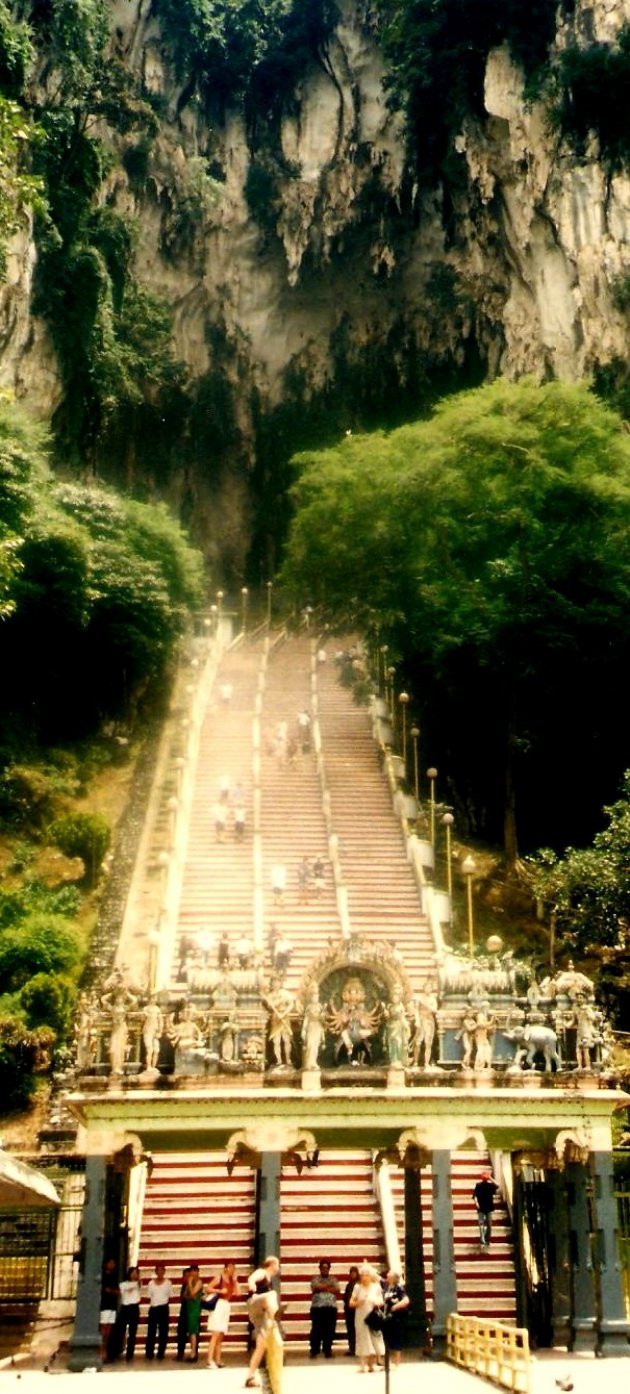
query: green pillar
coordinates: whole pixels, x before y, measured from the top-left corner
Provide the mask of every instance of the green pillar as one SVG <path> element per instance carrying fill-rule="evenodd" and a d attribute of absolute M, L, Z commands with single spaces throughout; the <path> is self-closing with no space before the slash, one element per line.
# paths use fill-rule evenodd
<path fill-rule="evenodd" d="M 86 1160 L 86 1188 L 81 1224 L 80 1266 L 74 1329 L 70 1342 L 69 1370 L 81 1371 L 87 1368 L 101 1369 L 99 1320 L 102 1272 L 104 1260 L 105 1212 L 107 1159 L 103 1156 L 89 1156 Z"/>
<path fill-rule="evenodd" d="M 546 1181 L 551 1191 L 551 1208 L 552 1222 L 550 1238 L 550 1266 L 553 1345 L 559 1347 L 571 1347 L 571 1315 L 572 1283 L 570 1267 L 569 1234 L 569 1219 L 564 1175 L 555 1169 L 546 1173 Z"/>
<path fill-rule="evenodd" d="M 433 1325 L 434 1349 L 441 1354 L 445 1348 L 447 1315 L 457 1311 L 457 1294 L 454 1253 L 453 1208 L 451 1182 L 451 1153 L 445 1149 L 432 1152 L 432 1213 L 434 1237 L 434 1321 Z"/>
<path fill-rule="evenodd" d="M 630 1325 L 626 1315 L 624 1295 L 622 1290 L 617 1207 L 614 1191 L 613 1161 L 611 1152 L 594 1152 L 593 1158 L 594 1204 L 597 1241 L 596 1247 L 599 1287 L 597 1353 L 601 1356 L 611 1356 L 630 1355 L 628 1340 Z"/>
<path fill-rule="evenodd" d="M 587 1192 L 588 1173 L 586 1167 L 578 1163 L 570 1163 L 566 1168 L 566 1178 L 569 1218 L 569 1240 L 573 1296 L 571 1320 L 570 1347 L 573 1351 L 593 1351 L 595 1346 L 596 1309 L 591 1246 L 591 1226 L 589 1200 Z"/>
<path fill-rule="evenodd" d="M 412 1166 L 404 1169 L 405 1241 L 405 1286 L 411 1302 L 407 1318 L 407 1335 L 409 1346 L 425 1346 L 427 1323 L 424 1260 L 422 1237 L 422 1206 L 420 1180 L 420 1171 Z"/>
<path fill-rule="evenodd" d="M 270 1255 L 280 1256 L 280 1195 L 281 1155 L 278 1151 L 261 1154 L 261 1166 L 258 1174 L 256 1263 L 260 1264 Z"/>

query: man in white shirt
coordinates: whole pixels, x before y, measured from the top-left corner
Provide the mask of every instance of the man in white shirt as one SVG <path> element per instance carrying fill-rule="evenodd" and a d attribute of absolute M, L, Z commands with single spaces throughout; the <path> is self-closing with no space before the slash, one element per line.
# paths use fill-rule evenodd
<path fill-rule="evenodd" d="M 154 1356 L 156 1337 L 158 1345 L 157 1359 L 164 1360 L 169 1330 L 169 1304 L 172 1293 L 172 1282 L 165 1277 L 165 1264 L 157 1261 L 155 1271 L 155 1277 L 150 1279 L 148 1286 L 149 1307 L 145 1351 L 146 1358 L 151 1361 Z"/>

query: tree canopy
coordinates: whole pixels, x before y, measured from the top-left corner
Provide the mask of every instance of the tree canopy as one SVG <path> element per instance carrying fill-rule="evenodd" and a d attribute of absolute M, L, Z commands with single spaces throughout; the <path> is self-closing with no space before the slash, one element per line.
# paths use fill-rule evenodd
<path fill-rule="evenodd" d="M 568 840 L 574 794 L 581 793 L 580 813 L 598 810 L 626 764 L 628 741 L 622 687 L 630 653 L 630 443 L 619 418 L 582 386 L 498 383 L 445 400 L 430 418 L 393 432 L 346 438 L 337 448 L 296 458 L 295 508 L 283 576 L 294 595 L 322 604 L 334 615 L 352 614 L 373 632 L 377 627 L 402 665 L 401 679 L 417 697 L 431 741 L 431 756 L 447 769 L 472 829 L 497 837 L 502 821 L 508 860 L 516 858 L 515 801 L 519 792 L 526 842 Z"/>

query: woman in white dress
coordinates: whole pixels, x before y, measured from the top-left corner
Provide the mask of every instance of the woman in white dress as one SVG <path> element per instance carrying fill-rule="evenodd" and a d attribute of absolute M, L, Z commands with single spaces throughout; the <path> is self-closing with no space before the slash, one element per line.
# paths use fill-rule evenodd
<path fill-rule="evenodd" d="M 349 1304 L 355 1311 L 356 1354 L 360 1361 L 359 1372 L 373 1372 L 376 1363 L 380 1363 L 385 1354 L 384 1338 L 381 1332 L 372 1330 L 366 1324 L 366 1316 L 377 1307 L 383 1307 L 383 1294 L 376 1270 L 364 1263 L 359 1270 L 359 1280 L 354 1289 Z"/>
<path fill-rule="evenodd" d="M 223 1339 L 228 1332 L 232 1299 L 240 1295 L 240 1289 L 235 1273 L 235 1263 L 229 1260 L 224 1263 L 223 1269 L 219 1277 L 212 1280 L 206 1292 L 208 1296 L 218 1292 L 218 1299 L 215 1306 L 208 1316 L 208 1332 L 210 1336 L 207 1360 L 208 1369 L 221 1368 L 221 1350 Z"/>

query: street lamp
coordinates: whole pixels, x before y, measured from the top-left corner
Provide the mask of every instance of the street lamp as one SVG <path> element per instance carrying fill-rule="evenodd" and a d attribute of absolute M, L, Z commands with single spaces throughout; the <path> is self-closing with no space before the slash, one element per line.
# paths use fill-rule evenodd
<path fill-rule="evenodd" d="M 405 691 L 401 691 L 399 695 L 398 699 L 402 712 L 402 751 L 404 770 L 406 779 L 407 759 L 407 736 L 406 717 L 407 705 L 409 701 L 409 694 Z"/>
<path fill-rule="evenodd" d="M 410 733 L 413 743 L 414 777 L 415 796 L 417 804 L 419 802 L 419 756 L 418 745 L 420 734 L 420 730 L 418 726 L 414 724 L 410 729 Z"/>
<path fill-rule="evenodd" d="M 467 887 L 467 915 L 468 937 L 469 957 L 474 958 L 474 931 L 473 912 L 472 889 L 472 878 L 476 870 L 476 864 L 472 856 L 467 856 L 462 863 L 461 870 L 466 879 Z"/>
<path fill-rule="evenodd" d="M 447 889 L 449 900 L 449 911 L 452 916 L 452 895 L 453 891 L 452 880 L 452 851 L 451 830 L 454 823 L 454 817 L 452 813 L 446 812 L 442 818 L 442 823 L 445 828 L 446 834 L 446 858 L 447 880 Z"/>
<path fill-rule="evenodd" d="M 247 629 L 247 611 L 249 591 L 247 586 L 243 586 L 241 589 L 241 626 L 243 634 L 245 634 Z"/>
<path fill-rule="evenodd" d="M 382 680 L 381 677 L 381 672 L 380 661 L 379 659 L 378 682 L 379 692 L 381 689 L 381 685 L 385 695 L 385 699 L 387 700 L 387 684 L 386 680 L 387 668 L 386 666 L 387 662 L 388 644 L 383 644 L 380 648 L 380 654 L 382 657 Z"/>
<path fill-rule="evenodd" d="M 435 784 L 438 774 L 438 770 L 434 767 L 427 768 L 427 777 L 430 783 L 430 841 L 434 849 L 435 847 Z"/>
<path fill-rule="evenodd" d="M 212 605 L 210 609 L 212 628 L 213 633 L 217 634 L 216 633 L 218 625 L 218 612 L 217 605 Z"/>
<path fill-rule="evenodd" d="M 387 674 L 389 682 L 388 697 L 388 702 L 394 737 L 395 738 L 396 719 L 395 706 L 394 680 L 395 674 L 395 667 L 391 665 L 387 668 Z"/>
<path fill-rule="evenodd" d="M 222 616 L 222 611 L 224 595 L 223 589 L 216 592 L 217 610 L 217 625 L 220 627 Z"/>
<path fill-rule="evenodd" d="M 267 588 L 267 627 L 269 630 L 271 626 L 272 608 L 272 598 L 273 582 L 269 580 L 266 584 Z"/>

